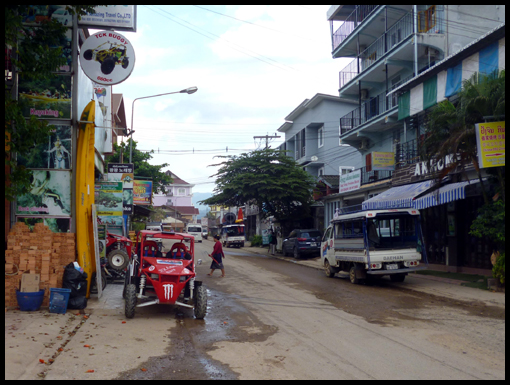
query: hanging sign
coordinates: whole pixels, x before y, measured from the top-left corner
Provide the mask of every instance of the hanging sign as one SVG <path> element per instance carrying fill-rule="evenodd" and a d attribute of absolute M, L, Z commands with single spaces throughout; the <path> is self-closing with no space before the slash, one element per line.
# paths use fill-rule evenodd
<path fill-rule="evenodd" d="M 121 83 L 128 78 L 133 70 L 135 61 L 135 52 L 130 42 L 122 35 L 114 31 L 101 31 L 89 37 L 84 43 L 81 48 L 80 55 L 80 65 L 85 74 L 94 82 L 105 85 L 112 85 Z"/>
<path fill-rule="evenodd" d="M 481 168 L 498 167 L 505 166 L 505 121 L 498 122 L 484 123 L 475 124 L 475 129 L 477 145 L 478 162 Z"/>

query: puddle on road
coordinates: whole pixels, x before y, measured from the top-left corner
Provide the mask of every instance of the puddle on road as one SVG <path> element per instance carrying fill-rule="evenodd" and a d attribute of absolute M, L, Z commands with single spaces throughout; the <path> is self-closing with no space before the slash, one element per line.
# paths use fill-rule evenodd
<path fill-rule="evenodd" d="M 166 355 L 152 358 L 137 367 L 122 373 L 115 379 L 119 380 L 132 379 L 171 380 L 203 380 L 207 379 L 220 380 L 233 380 L 238 379 L 238 374 L 222 363 L 211 358 L 208 352 L 214 357 L 215 343 L 222 341 L 238 341 L 242 342 L 263 341 L 276 332 L 277 328 L 261 324 L 251 312 L 235 301 L 228 295 L 215 290 L 207 289 L 208 295 L 208 312 L 204 320 L 194 319 L 192 310 L 176 307 L 174 309 L 176 327 L 172 327 L 167 335 L 162 338 L 170 341 Z M 141 371 L 142 367 L 147 371 Z"/>

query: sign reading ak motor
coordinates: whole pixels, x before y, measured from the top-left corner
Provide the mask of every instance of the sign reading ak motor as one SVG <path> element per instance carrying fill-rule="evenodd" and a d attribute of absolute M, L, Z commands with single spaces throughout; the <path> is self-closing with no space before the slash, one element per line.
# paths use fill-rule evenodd
<path fill-rule="evenodd" d="M 122 35 L 114 31 L 102 31 L 90 36 L 84 43 L 81 48 L 80 55 L 80 63 L 85 75 L 95 82 L 106 85 L 111 85 L 121 83 L 129 77 L 134 67 L 135 59 L 135 55 L 134 50 L 130 42 Z"/>

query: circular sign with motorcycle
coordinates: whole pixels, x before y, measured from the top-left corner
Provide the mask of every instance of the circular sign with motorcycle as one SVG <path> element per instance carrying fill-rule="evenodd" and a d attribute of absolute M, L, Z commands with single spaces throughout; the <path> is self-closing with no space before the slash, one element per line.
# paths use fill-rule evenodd
<path fill-rule="evenodd" d="M 102 31 L 90 36 L 82 45 L 80 53 L 80 64 L 85 74 L 94 82 L 105 85 L 111 85 L 121 83 L 129 77 L 134 67 L 135 59 L 135 55 L 134 50 L 130 42 L 122 35 L 114 31 Z"/>

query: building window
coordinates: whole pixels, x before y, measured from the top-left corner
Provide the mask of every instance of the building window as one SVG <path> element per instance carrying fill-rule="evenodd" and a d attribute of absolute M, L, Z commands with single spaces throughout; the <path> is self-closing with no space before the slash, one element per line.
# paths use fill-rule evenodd
<path fill-rule="evenodd" d="M 323 176 L 324 174 L 324 167 L 322 167 L 318 169 L 318 176 Z"/>
<path fill-rule="evenodd" d="M 179 188 L 178 191 L 178 195 L 182 196 L 185 195 L 185 188 Z"/>
<path fill-rule="evenodd" d="M 323 132 L 323 127 L 322 127 L 318 129 L 318 148 L 319 148 L 323 147 L 324 143 Z"/>

